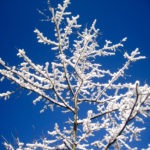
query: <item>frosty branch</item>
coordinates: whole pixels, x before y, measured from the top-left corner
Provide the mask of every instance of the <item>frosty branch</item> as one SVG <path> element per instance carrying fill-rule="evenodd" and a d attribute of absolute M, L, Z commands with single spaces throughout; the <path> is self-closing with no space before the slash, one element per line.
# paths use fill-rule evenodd
<path fill-rule="evenodd" d="M 133 83 L 127 83 L 122 79 L 125 75 L 125 71 L 129 69 L 129 65 L 132 63 L 145 58 L 145 56 L 141 56 L 138 47 L 130 53 L 125 52 L 123 55 L 124 59 L 127 59 L 120 69 L 113 71 L 109 68 L 105 68 L 105 64 L 102 64 L 99 60 L 109 57 L 115 57 L 118 52 L 117 49 L 122 49 L 127 38 L 123 38 L 119 43 L 115 44 L 108 40 L 105 40 L 104 46 L 100 46 L 98 42 L 99 31 L 96 27 L 96 19 L 89 28 L 85 28 L 78 24 L 79 15 L 73 16 L 67 9 L 70 3 L 70 0 L 64 0 L 62 4 L 58 4 L 58 7 L 55 9 L 50 6 L 50 2 L 48 0 L 48 10 L 51 14 L 49 21 L 54 25 L 54 30 L 55 34 L 49 36 L 54 36 L 53 40 L 45 37 L 43 33 L 37 29 L 33 30 L 36 34 L 39 43 L 49 45 L 55 56 L 54 62 L 46 62 L 43 65 L 34 63 L 27 55 L 23 49 L 19 49 L 17 56 L 23 59 L 21 65 L 11 67 L 6 64 L 4 60 L 0 59 L 0 73 L 2 77 L 1 82 L 6 78 L 20 87 L 25 89 L 29 92 L 36 93 L 38 97 L 33 101 L 33 105 L 41 101 L 45 102 L 41 112 L 44 112 L 46 108 L 57 109 L 65 115 L 69 113 L 73 116 L 66 121 L 66 126 L 62 127 L 59 127 L 60 122 L 58 121 L 55 125 L 53 131 L 48 131 L 48 135 L 40 141 L 37 141 L 33 143 L 24 143 L 17 140 L 18 147 L 15 147 L 7 142 L 4 143 L 5 148 L 9 150 L 17 149 L 20 150 L 29 150 L 38 149 L 38 148 L 51 150 L 60 149 L 70 149 L 74 150 L 79 149 L 84 150 L 96 147 L 97 148 L 106 150 L 111 148 L 118 149 L 124 148 L 131 149 L 130 144 L 134 139 L 137 140 L 140 133 L 144 128 L 136 126 L 136 122 L 144 122 L 143 118 L 150 116 L 150 88 L 147 84 L 142 85 L 137 81 Z M 8 98 L 17 91 L 11 90 L 0 94 L 0 98 Z"/>

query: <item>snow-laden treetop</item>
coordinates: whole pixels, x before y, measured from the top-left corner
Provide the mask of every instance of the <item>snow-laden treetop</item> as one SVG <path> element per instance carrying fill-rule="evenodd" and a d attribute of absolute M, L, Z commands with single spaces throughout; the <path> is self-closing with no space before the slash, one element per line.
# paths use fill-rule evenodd
<path fill-rule="evenodd" d="M 115 57 L 118 51 L 124 47 L 124 42 L 128 39 L 125 37 L 118 43 L 114 44 L 109 40 L 105 40 L 105 44 L 102 46 L 97 40 L 100 31 L 96 27 L 96 20 L 94 20 L 90 27 L 85 28 L 78 23 L 79 15 L 74 16 L 66 10 L 70 3 L 70 0 L 64 0 L 62 5 L 60 3 L 56 9 L 52 8 L 48 0 L 48 9 L 51 13 L 51 16 L 46 16 L 47 20 L 54 25 L 55 38 L 47 37 L 38 29 L 33 30 L 36 34 L 39 43 L 49 45 L 55 54 L 55 58 L 53 62 L 45 62 L 45 64 L 35 64 L 26 54 L 25 49 L 19 49 L 17 56 L 22 59 L 22 63 L 18 66 L 8 66 L 4 60 L 0 59 L 0 74 L 2 75 L 1 82 L 6 78 L 16 84 L 21 88 L 25 89 L 31 93 L 37 93 L 37 98 L 33 102 L 34 105 L 41 101 L 45 103 L 41 112 L 49 108 L 53 110 L 58 109 L 67 116 L 66 125 L 62 128 L 60 120 L 54 125 L 54 129 L 52 131 L 48 131 L 48 136 L 41 140 L 33 143 L 23 143 L 17 138 L 18 147 L 16 148 L 7 142 L 4 142 L 5 148 L 9 150 L 34 150 L 39 148 L 44 150 L 69 149 L 77 149 L 84 150 L 96 148 L 106 150 L 113 147 L 117 149 L 123 148 L 128 149 L 132 149 L 129 144 L 134 140 L 138 140 L 138 137 L 141 131 L 145 129 L 144 127 L 138 127 L 136 122 L 144 122 L 143 117 L 148 117 L 150 114 L 150 87 L 146 84 L 141 86 L 139 80 L 128 84 L 126 80 L 124 80 L 125 73 L 131 63 L 145 58 L 145 56 L 141 56 L 138 47 L 130 53 L 126 52 L 123 55 L 125 61 L 120 68 L 113 71 L 109 68 L 105 68 L 103 64 L 100 60 L 110 57 Z M 6 99 L 10 97 L 10 95 L 18 91 L 12 90 L 0 94 L 0 98 L 4 97 Z"/>

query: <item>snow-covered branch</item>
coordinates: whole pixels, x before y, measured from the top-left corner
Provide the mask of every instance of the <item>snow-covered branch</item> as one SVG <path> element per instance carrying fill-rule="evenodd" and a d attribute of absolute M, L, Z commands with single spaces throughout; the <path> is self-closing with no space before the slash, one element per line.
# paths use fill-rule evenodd
<path fill-rule="evenodd" d="M 139 140 L 139 135 L 145 128 L 142 126 L 138 126 L 137 122 L 144 123 L 144 117 L 150 117 L 150 88 L 148 84 L 142 85 L 138 80 L 134 83 L 129 83 L 123 78 L 131 63 L 146 58 L 145 56 L 141 56 L 138 48 L 134 49 L 130 54 L 126 51 L 122 57 L 126 60 L 119 69 L 113 70 L 111 68 L 105 68 L 105 62 L 103 61 L 109 57 L 115 57 L 119 62 L 119 57 L 116 57 L 118 50 L 124 49 L 124 42 L 128 39 L 125 37 L 119 42 L 114 44 L 109 40 L 105 40 L 104 45 L 100 44 L 98 39 L 100 30 L 96 26 L 96 20 L 94 20 L 91 26 L 84 28 L 78 23 L 79 15 L 72 16 L 67 10 L 71 0 L 63 0 L 63 4 L 58 4 L 58 7 L 55 9 L 50 6 L 50 1 L 48 0 L 49 11 L 52 13 L 49 20 L 54 26 L 54 35 L 50 34 L 50 39 L 45 36 L 42 32 L 37 29 L 33 30 L 37 35 L 38 43 L 50 45 L 55 57 L 51 62 L 46 62 L 43 64 L 35 64 L 27 55 L 24 49 L 19 49 L 17 56 L 23 60 L 18 66 L 9 66 L 0 57 L 0 74 L 2 77 L 0 81 L 5 83 L 5 78 L 12 82 L 18 86 L 30 92 L 34 93 L 38 96 L 33 101 L 33 105 L 43 100 L 44 106 L 40 112 L 44 112 L 45 109 L 50 108 L 55 111 L 56 107 L 66 117 L 62 118 L 65 123 L 63 127 L 59 126 L 60 122 L 55 123 L 53 130 L 49 131 L 46 137 L 34 142 L 24 143 L 17 138 L 16 148 L 7 141 L 4 142 L 5 148 L 9 150 L 32 150 L 39 149 L 54 150 L 58 149 L 83 150 L 97 148 L 106 150 L 112 148 L 119 149 L 123 148 L 127 149 L 131 149 L 130 143 L 134 140 Z M 6 92 L 0 92 L 0 98 L 8 99 L 11 94 L 17 93 L 17 90 L 6 90 Z"/>

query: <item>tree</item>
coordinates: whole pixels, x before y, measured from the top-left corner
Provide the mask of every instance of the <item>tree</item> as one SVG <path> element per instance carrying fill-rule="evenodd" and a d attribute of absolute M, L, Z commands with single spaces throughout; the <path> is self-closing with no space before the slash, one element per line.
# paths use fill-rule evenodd
<path fill-rule="evenodd" d="M 5 147 L 9 150 L 16 149 L 24 149 L 29 150 L 41 148 L 50 150 L 59 149 L 80 149 L 84 150 L 88 149 L 97 148 L 106 150 L 112 147 L 116 149 L 124 148 L 131 149 L 130 144 L 133 140 L 138 140 L 138 135 L 146 128 L 138 126 L 137 122 L 144 122 L 143 117 L 148 117 L 150 114 L 150 87 L 146 84 L 141 86 L 139 81 L 132 83 L 128 83 L 123 80 L 126 71 L 131 63 L 141 59 L 145 59 L 145 56 L 141 56 L 138 47 L 129 54 L 126 51 L 123 56 L 125 61 L 121 68 L 114 72 L 109 69 L 105 69 L 102 62 L 100 61 L 117 55 L 118 49 L 122 49 L 127 38 L 123 38 L 119 43 L 115 44 L 108 40 L 106 40 L 104 46 L 100 46 L 97 39 L 99 35 L 99 29 L 96 28 L 96 19 L 89 28 L 83 28 L 78 22 L 79 15 L 73 17 L 70 12 L 65 11 L 71 2 L 68 0 L 64 0 L 62 5 L 59 3 L 57 9 L 52 8 L 48 0 L 48 11 L 51 12 L 51 16 L 45 15 L 46 20 L 54 24 L 54 38 L 49 39 L 40 31 L 37 29 L 33 30 L 37 35 L 38 42 L 40 43 L 49 45 L 54 52 L 56 57 L 53 62 L 46 62 L 42 65 L 36 64 L 28 57 L 23 49 L 19 49 L 17 56 L 23 59 L 22 63 L 17 67 L 15 66 L 11 67 L 7 65 L 4 60 L 0 59 L 0 63 L 1 67 L 0 72 L 2 76 L 1 81 L 6 78 L 21 88 L 25 89 L 31 93 L 35 93 L 38 97 L 33 101 L 34 105 L 40 101 L 44 101 L 44 105 L 41 112 L 48 108 L 52 110 L 59 109 L 59 111 L 69 118 L 63 128 L 56 123 L 53 131 L 48 131 L 48 136 L 41 140 L 34 143 L 23 144 L 18 138 L 17 141 L 18 147 L 14 148 L 11 144 L 4 142 Z M 18 90 L 14 91 L 9 91 L 0 94 L 0 97 L 7 99 Z"/>

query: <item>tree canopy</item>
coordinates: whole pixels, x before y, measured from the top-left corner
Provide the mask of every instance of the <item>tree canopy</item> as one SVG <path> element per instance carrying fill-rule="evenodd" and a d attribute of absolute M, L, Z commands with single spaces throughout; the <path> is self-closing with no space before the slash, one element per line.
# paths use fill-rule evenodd
<path fill-rule="evenodd" d="M 125 37 L 115 44 L 109 40 L 105 40 L 104 44 L 99 43 L 100 30 L 96 26 L 97 20 L 94 20 L 92 24 L 85 27 L 78 22 L 80 15 L 74 15 L 69 11 L 67 9 L 70 3 L 70 0 L 64 0 L 62 4 L 58 4 L 57 8 L 53 8 L 48 0 L 48 15 L 41 11 L 38 12 L 44 16 L 44 21 L 50 22 L 53 26 L 54 35 L 47 38 L 43 32 L 36 28 L 34 31 L 37 37 L 38 42 L 42 44 L 48 45 L 56 57 L 50 62 L 47 61 L 43 64 L 36 64 L 26 53 L 25 49 L 18 49 L 17 56 L 23 61 L 17 66 L 10 66 L 0 57 L 0 69 L 1 79 L 2 83 L 6 77 L 12 84 L 19 87 L 14 90 L 9 90 L 0 94 L 0 98 L 8 99 L 12 94 L 17 93 L 18 89 L 25 89 L 29 95 L 33 93 L 36 94 L 36 99 L 33 100 L 33 105 L 42 102 L 43 106 L 40 112 L 43 113 L 46 109 L 50 109 L 55 112 L 56 108 L 58 110 L 64 115 L 65 123 L 58 122 L 54 124 L 54 129 L 46 132 L 49 134 L 44 138 L 30 143 L 24 143 L 17 138 L 17 146 L 15 147 L 5 140 L 4 144 L 5 148 L 9 150 L 15 149 L 19 150 L 23 149 L 27 150 L 40 149 L 38 148 L 51 150 L 60 149 L 79 149 L 83 150 L 96 148 L 106 150 L 111 148 L 118 149 L 124 148 L 129 149 L 137 149 L 129 145 L 134 140 L 138 141 L 140 133 L 146 128 L 138 124 L 144 122 L 144 117 L 149 117 L 150 105 L 150 88 L 148 84 L 141 85 L 140 81 L 128 82 L 124 79 L 126 70 L 129 69 L 130 64 L 147 57 L 141 55 L 139 49 L 135 48 L 131 53 L 124 51 L 124 41 L 125 43 L 128 37 Z M 117 66 L 115 71 L 110 68 L 105 67 L 105 62 L 108 58 L 113 57 L 119 61 L 118 56 L 118 51 L 122 51 L 124 61 L 119 69 Z"/>

